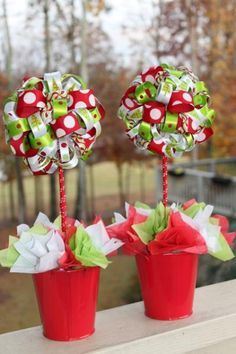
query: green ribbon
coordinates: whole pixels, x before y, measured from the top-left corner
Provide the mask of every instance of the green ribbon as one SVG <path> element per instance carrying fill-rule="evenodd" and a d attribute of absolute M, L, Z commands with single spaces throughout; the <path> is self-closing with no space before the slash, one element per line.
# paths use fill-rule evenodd
<path fill-rule="evenodd" d="M 20 134 L 31 130 L 30 126 L 27 119 L 25 118 L 20 118 L 20 119 L 12 121 L 11 122 L 7 124 L 7 127 L 9 135 L 11 138 Z"/>
<path fill-rule="evenodd" d="M 175 70 L 175 67 L 165 63 L 163 63 L 159 65 L 164 69 L 169 70 Z"/>
<path fill-rule="evenodd" d="M 215 111 L 213 109 L 209 109 L 207 106 L 206 109 L 207 107 L 206 120 L 204 124 L 205 127 L 211 127 L 214 121 L 215 117 Z"/>
<path fill-rule="evenodd" d="M 79 108 L 76 110 L 77 116 L 77 117 L 81 126 L 85 128 L 85 124 L 84 121 L 89 122 L 94 122 L 94 117 L 90 111 L 88 109 L 84 108 Z M 80 117 L 84 119 L 82 121 L 80 118 Z"/>
<path fill-rule="evenodd" d="M 133 120 L 137 120 L 137 121 L 141 119 L 142 119 L 143 109 L 143 107 L 138 107 L 138 108 L 133 110 L 129 113 L 127 118 Z"/>
<path fill-rule="evenodd" d="M 200 121 L 201 123 L 200 125 L 204 127 L 211 127 L 214 121 L 215 117 L 215 112 L 214 110 L 209 108 L 207 104 L 206 105 L 199 109 L 196 109 L 196 108 L 192 111 L 186 114 Z"/>
<path fill-rule="evenodd" d="M 205 83 L 203 81 L 199 81 L 195 83 L 195 91 L 196 93 L 203 92 L 208 93 L 208 90 Z"/>
<path fill-rule="evenodd" d="M 68 109 L 67 108 L 67 99 L 65 98 L 59 98 L 55 99 L 56 98 L 52 99 L 53 114 L 53 118 L 56 119 L 57 119 L 61 116 L 67 115 L 66 114 Z"/>
<path fill-rule="evenodd" d="M 130 129 L 134 128 L 134 127 L 136 123 L 134 120 L 132 120 L 125 118 L 124 121 L 126 125 L 127 128 Z"/>
<path fill-rule="evenodd" d="M 142 122 L 139 127 L 138 133 L 141 137 L 147 141 L 151 141 L 152 139 L 152 135 L 151 128 L 150 124 L 146 122 Z"/>
<path fill-rule="evenodd" d="M 136 87 L 135 93 L 135 97 L 138 102 L 142 104 L 149 102 L 155 99 L 156 94 L 157 90 L 155 86 L 151 83 L 150 82 L 146 82 Z"/>
<path fill-rule="evenodd" d="M 182 77 L 184 73 L 182 73 L 184 72 L 179 70 L 173 69 L 169 69 L 167 70 L 171 76 L 174 76 L 178 78 L 178 79 Z"/>
<path fill-rule="evenodd" d="M 87 85 L 86 84 L 79 75 L 71 74 L 63 74 L 62 77 L 62 82 L 63 82 L 68 79 L 73 78 L 79 82 L 80 82 L 81 86 L 82 89 L 86 89 Z M 72 83 L 72 85 L 66 90 L 70 91 L 73 91 L 75 86 L 76 85 Z"/>
<path fill-rule="evenodd" d="M 53 131 L 50 126 L 47 126 L 47 133 L 40 137 L 36 139 L 31 131 L 28 136 L 29 138 L 30 143 L 33 149 L 38 149 L 51 145 L 56 138 Z"/>
<path fill-rule="evenodd" d="M 202 106 L 206 105 L 208 101 L 208 97 L 206 95 L 198 94 L 193 97 L 193 101 L 195 106 Z"/>
<path fill-rule="evenodd" d="M 24 83 L 22 87 L 25 90 L 31 90 L 35 88 L 38 83 L 42 82 L 42 80 L 38 78 L 34 77 L 31 78 L 25 82 Z"/>
<path fill-rule="evenodd" d="M 179 86 L 177 87 L 180 89 L 186 91 L 188 91 L 189 87 L 189 84 L 187 82 L 181 81 Z"/>
<path fill-rule="evenodd" d="M 215 111 L 212 109 L 208 109 L 210 108 L 206 105 L 199 110 L 199 111 L 205 118 L 205 120 L 203 124 L 204 126 L 208 127 L 212 126 L 213 123 L 215 118 Z"/>
<path fill-rule="evenodd" d="M 95 109 L 90 110 L 91 115 L 92 115 L 94 123 L 95 122 L 97 122 L 101 120 L 101 115 L 97 107 L 93 108 Z"/>
<path fill-rule="evenodd" d="M 87 161 L 87 160 L 92 153 L 94 151 L 91 150 L 89 150 L 85 152 L 81 158 L 83 161 Z"/>
<path fill-rule="evenodd" d="M 30 144 L 27 136 L 25 136 L 22 143 L 23 145 L 23 151 L 26 153 L 30 148 Z"/>
<path fill-rule="evenodd" d="M 178 152 L 183 151 L 183 148 L 179 147 L 178 146 L 176 142 L 176 144 L 170 143 L 166 146 L 165 151 L 167 155 L 167 156 L 171 158 L 173 155 L 173 149 L 174 149 Z"/>
<path fill-rule="evenodd" d="M 166 114 L 165 120 L 164 121 L 161 125 L 161 131 L 170 133 L 175 132 L 177 127 L 178 121 L 178 114 L 167 111 Z"/>
<path fill-rule="evenodd" d="M 197 106 L 205 106 L 207 103 L 209 99 L 208 92 L 208 90 L 204 82 L 203 81 L 199 81 L 195 83 L 195 94 L 193 98 L 194 105 Z"/>
<path fill-rule="evenodd" d="M 185 139 L 187 144 L 187 148 L 190 149 L 193 147 L 194 143 L 194 138 L 192 134 L 188 133 L 184 134 L 183 135 L 184 139 Z"/>
<path fill-rule="evenodd" d="M 181 139 L 180 141 L 177 137 L 173 136 L 170 137 L 170 143 L 166 146 L 166 150 L 165 150 L 169 157 L 170 156 L 171 158 L 173 151 L 173 149 L 178 152 L 182 152 L 186 150 L 191 150 L 194 144 L 194 139 L 193 135 L 189 133 L 184 133 L 186 134 L 181 134 Z"/>
<path fill-rule="evenodd" d="M 172 86 L 172 90 L 174 90 L 178 87 L 176 86 L 179 86 L 180 82 L 177 78 L 173 77 L 167 77 L 165 81 L 165 83 Z"/>
<path fill-rule="evenodd" d="M 127 115 L 126 113 L 123 119 L 128 129 L 132 129 L 142 118 L 143 114 L 143 108 L 142 106 L 130 111 Z"/>

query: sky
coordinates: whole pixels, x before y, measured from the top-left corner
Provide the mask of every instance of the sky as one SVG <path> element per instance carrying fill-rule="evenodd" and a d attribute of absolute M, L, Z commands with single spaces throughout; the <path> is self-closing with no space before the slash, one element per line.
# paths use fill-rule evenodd
<path fill-rule="evenodd" d="M 136 42 L 141 42 L 145 43 L 145 27 L 150 23 L 151 13 L 151 1 L 147 0 L 119 0 L 117 1 L 111 0 L 107 2 L 110 3 L 113 9 L 109 13 L 103 15 L 104 19 L 104 28 L 113 40 L 116 52 L 124 57 L 125 61 L 128 65 L 128 60 L 130 60 L 130 51 L 132 40 Z M 129 29 L 129 37 L 125 34 L 124 25 Z"/>
<path fill-rule="evenodd" d="M 145 42 L 145 28 L 149 22 L 152 14 L 151 0 L 106 0 L 106 4 L 112 9 L 108 12 L 102 12 L 97 20 L 101 23 L 103 28 L 109 36 L 113 45 L 114 50 L 114 54 L 122 66 L 132 66 L 135 59 L 132 56 L 132 41 L 136 42 Z M 42 18 L 36 18 L 29 28 L 27 24 L 27 14 L 29 13 L 27 9 L 28 0 L 7 0 L 7 9 L 11 35 L 14 51 L 14 67 L 18 66 L 17 60 L 24 61 L 24 57 L 32 62 L 37 59 L 37 51 L 41 47 L 43 38 L 42 30 L 39 28 Z M 144 61 L 148 65 L 153 64 L 153 60 L 146 54 Z M 34 52 L 29 53 L 28 51 L 31 46 L 35 48 Z M 59 0 L 63 7 L 64 0 Z M 125 27 L 128 29 L 129 37 L 127 35 L 127 29 L 125 32 Z M 1 65 L 4 60 L 0 60 Z M 77 11 L 79 12 L 79 7 Z"/>

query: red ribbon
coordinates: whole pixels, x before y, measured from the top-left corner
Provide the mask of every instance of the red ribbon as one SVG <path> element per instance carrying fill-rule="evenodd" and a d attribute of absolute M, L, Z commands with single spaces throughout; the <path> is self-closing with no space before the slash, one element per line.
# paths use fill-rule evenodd
<path fill-rule="evenodd" d="M 41 102 L 46 105 L 46 98 L 43 93 L 43 92 L 37 89 L 33 89 L 35 90 L 27 90 L 22 92 L 18 97 L 18 99 L 16 107 L 16 113 L 18 117 L 25 118 L 37 112 L 41 109 L 42 109 L 42 105 L 40 108 L 40 102 Z"/>
<path fill-rule="evenodd" d="M 170 112 L 175 113 L 185 113 L 193 110 L 194 108 L 193 99 L 190 93 L 180 90 L 178 91 L 173 91 L 168 105 L 167 108 Z"/>

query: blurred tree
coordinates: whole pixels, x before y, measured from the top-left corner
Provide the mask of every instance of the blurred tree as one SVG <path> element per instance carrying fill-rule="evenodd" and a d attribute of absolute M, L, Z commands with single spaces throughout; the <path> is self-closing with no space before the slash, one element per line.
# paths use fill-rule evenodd
<path fill-rule="evenodd" d="M 235 155 L 236 151 L 234 140 L 236 129 L 236 115 L 234 114 L 236 106 L 235 92 L 231 87 L 235 85 L 236 77 L 236 53 L 235 49 L 236 35 L 235 26 L 236 4 L 235 0 L 227 0 L 223 2 L 216 0 L 209 1 L 205 0 L 178 0 L 174 1 L 152 0 L 152 15 L 151 19 L 147 20 L 147 16 L 141 14 L 141 19 L 139 27 L 143 27 L 145 40 L 151 50 L 147 52 L 150 58 L 160 62 L 166 61 L 175 65 L 190 65 L 194 71 L 200 77 L 206 81 L 209 86 L 213 100 L 213 105 L 218 117 L 214 125 L 215 134 L 211 140 L 206 144 L 199 146 L 199 153 L 201 157 L 206 155 L 218 156 Z M 125 27 L 125 33 L 132 38 L 133 48 L 133 52 L 140 55 L 140 66 L 146 59 L 146 52 L 142 52 L 139 38 L 133 40 L 136 22 L 132 23 Z M 198 150 L 194 149 L 193 158 L 197 158 Z"/>
<path fill-rule="evenodd" d="M 88 0 L 86 3 L 86 10 L 96 16 L 100 14 L 100 12 L 104 10 L 106 6 L 105 1 L 106 0 Z"/>
<path fill-rule="evenodd" d="M 79 219 L 86 220 L 87 218 L 87 207 L 86 202 L 87 196 L 86 173 L 86 166 L 85 161 L 79 159 L 79 167 L 77 185 L 76 203 L 75 206 L 74 217 Z M 81 75 L 84 81 L 88 84 L 89 80 L 88 66 L 87 57 L 88 40 L 87 25 L 88 27 L 87 20 L 87 8 L 88 0 L 82 0 L 82 8 L 81 31 L 81 50 L 80 71 Z"/>
<path fill-rule="evenodd" d="M 124 161 L 130 166 L 132 161 L 136 159 L 141 160 L 147 159 L 147 155 L 139 151 L 132 143 L 125 134 L 125 128 L 123 122 L 117 118 L 117 112 L 119 105 L 119 97 L 121 98 L 131 80 L 130 74 L 128 70 L 120 69 L 116 69 L 115 56 L 108 37 L 100 28 L 97 28 L 90 37 L 90 43 L 97 43 L 90 46 L 89 57 L 94 58 L 93 51 L 100 53 L 100 61 L 90 66 L 90 71 L 91 85 L 99 95 L 101 101 L 106 109 L 106 117 L 103 125 L 102 122 L 102 137 L 97 142 L 94 151 L 96 153 L 97 161 L 102 160 L 110 160 L 115 162 L 117 169 L 117 180 L 119 191 L 120 203 L 120 207 L 123 208 L 126 194 L 132 181 L 132 177 L 130 174 L 130 167 L 124 174 Z"/>
<path fill-rule="evenodd" d="M 50 72 L 51 70 L 51 39 L 50 22 L 49 18 L 50 14 L 50 4 L 49 0 L 45 0 L 41 1 L 39 0 L 43 7 L 44 21 L 44 42 L 45 64 L 45 72 Z M 56 218 L 58 209 L 57 206 L 57 197 L 56 180 L 56 176 L 57 175 L 53 174 L 49 176 L 50 180 L 50 217 L 52 221 Z M 37 200 L 39 200 L 41 192 L 40 184 L 35 180 L 36 191 L 35 196 Z"/>
<path fill-rule="evenodd" d="M 173 64 L 177 65 L 187 61 L 190 62 L 191 55 L 189 41 L 189 23 L 187 14 L 189 10 L 189 1 L 187 0 L 166 1 L 160 0 L 151 0 L 151 17 L 147 18 L 146 14 L 141 14 L 141 21 L 139 27 L 143 27 L 144 37 L 142 41 L 149 45 L 150 51 L 143 52 L 142 47 L 139 40 L 134 41 L 134 51 L 139 47 L 140 63 L 148 58 L 144 57 L 148 55 L 150 59 L 161 63 L 166 61 Z M 132 25 L 136 26 L 135 21 Z M 132 34 L 134 29 L 132 27 Z"/>
<path fill-rule="evenodd" d="M 2 0 L 2 6 L 3 18 L 5 37 L 6 41 L 5 42 L 5 50 L 6 54 L 5 59 L 5 68 L 7 76 L 8 87 L 10 91 L 12 88 L 13 77 L 12 68 L 12 57 L 13 53 L 10 33 L 8 21 L 7 8 L 6 4 L 6 0 Z M 14 159 L 15 163 L 15 167 L 17 183 L 18 201 L 18 221 L 21 223 L 26 221 L 26 203 L 24 187 L 20 160 L 17 157 Z M 10 197 L 10 203 L 13 207 L 12 194 L 13 196 L 13 186 L 11 181 L 9 185 L 10 187 L 10 191 L 9 195 Z M 11 211 L 14 213 L 14 209 Z M 11 216 L 14 218 L 14 214 Z"/>
<path fill-rule="evenodd" d="M 3 113 L 3 103 L 6 97 L 8 96 L 9 92 L 8 85 L 9 87 L 8 80 L 8 79 L 6 75 L 2 73 L 0 73 L 0 110 L 1 116 Z M 9 147 L 5 142 L 5 133 L 3 119 L 0 119 L 0 151 L 1 159 L 5 157 L 5 158 L 8 157 L 9 153 Z"/>
<path fill-rule="evenodd" d="M 52 25 L 52 21 L 50 21 L 50 15 L 54 9 L 53 10 L 52 1 L 46 0 L 28 0 L 28 11 L 29 13 L 27 21 L 28 25 L 30 25 L 30 21 L 35 20 L 35 16 L 42 12 L 43 18 L 43 43 L 44 65 L 44 72 L 50 72 L 52 69 L 52 64 L 53 60 L 52 55 L 52 49 L 53 43 L 51 33 L 53 29 Z M 54 174 L 49 176 L 50 192 L 49 199 L 49 203 L 50 217 L 53 221 L 56 217 L 58 212 L 57 201 L 56 175 Z M 34 178 L 35 211 L 36 215 L 42 208 L 43 200 L 43 190 L 44 192 L 43 184 L 46 182 L 41 183 L 42 177 L 38 176 Z M 45 176 L 43 180 L 45 181 Z"/>
<path fill-rule="evenodd" d="M 8 212 L 7 208 L 9 205 L 9 213 L 11 221 L 15 221 L 15 207 L 14 198 L 13 183 L 16 176 L 15 171 L 15 158 L 10 151 L 9 147 L 5 141 L 5 131 L 3 121 L 4 120 L 0 119 L 0 150 L 1 172 L 2 180 L 7 179 L 8 183 L 3 186 L 2 189 L 8 187 L 8 195 L 7 199 L 8 203 L 4 206 L 4 210 Z M 8 78 L 2 74 L 0 74 L 0 103 L 3 108 L 3 102 L 9 93 L 9 87 Z M 2 109 L 0 109 L 0 113 L 2 114 Z"/>
<path fill-rule="evenodd" d="M 89 79 L 87 55 L 88 39 L 88 35 L 87 12 L 95 8 L 88 0 L 81 0 L 81 7 L 82 13 L 81 18 L 76 16 L 75 0 L 68 0 L 68 6 L 63 8 L 58 0 L 54 0 L 58 15 L 64 23 L 65 35 L 69 43 L 70 51 L 69 65 L 70 71 L 75 73 L 79 72 L 84 81 L 88 84 Z M 74 217 L 81 219 L 86 220 L 87 216 L 87 210 L 86 201 L 87 197 L 86 174 L 86 165 L 83 160 L 79 160 L 78 176 L 77 183 L 77 191 L 75 200 Z M 80 48 L 79 52 L 80 56 L 80 63 L 78 63 L 77 54 L 77 48 L 78 44 L 76 41 L 76 34 L 79 27 L 80 33 Z M 96 15 L 103 9 L 100 3 L 96 11 Z"/>
<path fill-rule="evenodd" d="M 80 47 L 81 49 L 80 72 L 83 79 L 88 85 L 89 81 L 88 56 L 88 49 L 91 45 L 91 34 L 94 32 L 94 26 L 90 22 L 89 27 L 90 33 L 88 33 L 88 26 L 87 13 L 93 14 L 94 16 L 98 16 L 105 8 L 105 0 L 82 0 L 81 5 L 82 5 L 81 32 L 81 43 Z M 77 185 L 77 192 L 75 208 L 74 216 L 80 219 L 86 220 L 87 216 L 87 207 L 86 203 L 87 199 L 86 167 L 85 161 L 79 159 L 79 169 Z M 92 209 L 95 210 L 94 203 L 94 184 L 95 184 L 92 164 L 89 170 L 91 198 L 92 204 Z M 97 57 L 97 53 L 94 53 L 96 59 Z"/>
<path fill-rule="evenodd" d="M 195 0 L 187 0 L 185 1 L 187 12 L 187 16 L 189 32 L 189 37 L 191 56 L 191 65 L 193 72 L 198 74 L 199 72 L 198 48 L 198 35 L 197 31 L 198 27 L 198 18 L 195 13 L 198 13 L 199 3 L 199 1 Z M 196 146 L 193 150 L 191 154 L 193 162 L 194 160 L 195 162 L 198 158 L 198 146 Z"/>
<path fill-rule="evenodd" d="M 225 0 L 223 3 L 216 0 L 209 1 L 204 1 L 205 15 L 208 20 L 207 27 L 207 31 L 209 38 L 206 79 L 207 79 L 212 93 L 214 104 L 217 114 L 217 119 L 215 123 L 215 134 L 212 140 L 212 155 L 217 156 L 236 155 L 235 139 L 236 131 L 236 92 L 233 88 L 236 83 L 236 27 L 235 23 L 236 9 L 236 0 Z"/>

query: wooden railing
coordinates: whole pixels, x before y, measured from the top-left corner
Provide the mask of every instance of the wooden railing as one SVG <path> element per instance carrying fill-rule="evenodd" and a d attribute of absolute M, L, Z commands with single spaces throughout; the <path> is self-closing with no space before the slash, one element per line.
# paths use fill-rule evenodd
<path fill-rule="evenodd" d="M 73 342 L 56 342 L 48 340 L 41 335 L 41 327 L 36 327 L 0 335 L 0 354 L 80 354 L 84 353 L 103 354 L 171 354 L 183 353 L 202 354 L 236 354 L 236 280 L 234 280 L 196 289 L 194 314 L 187 319 L 175 321 L 161 321 L 151 320 L 143 315 L 143 303 L 140 302 L 103 311 L 97 312 L 96 331 L 94 335 L 84 340 Z"/>

